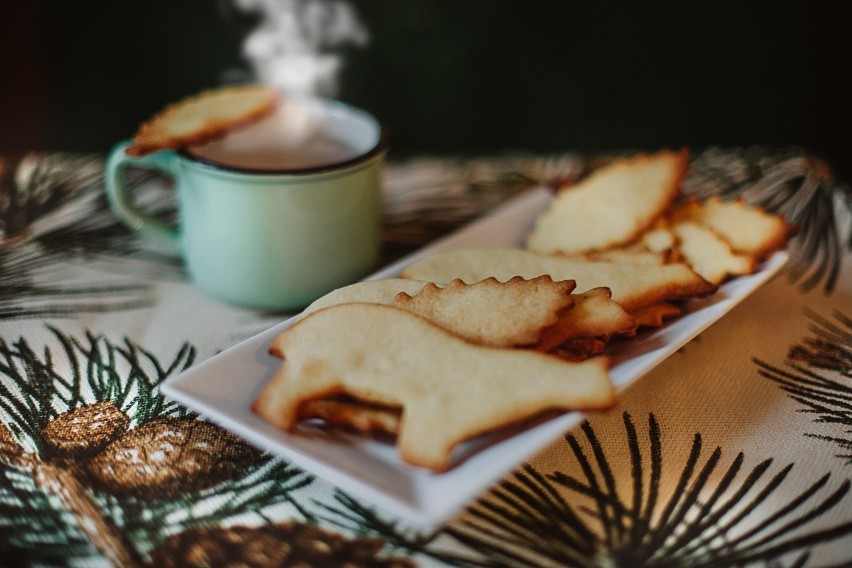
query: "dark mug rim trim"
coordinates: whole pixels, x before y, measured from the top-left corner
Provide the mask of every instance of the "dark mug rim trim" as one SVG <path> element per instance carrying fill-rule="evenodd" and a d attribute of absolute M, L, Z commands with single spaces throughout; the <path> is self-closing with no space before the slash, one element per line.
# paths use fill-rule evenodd
<path fill-rule="evenodd" d="M 235 166 L 218 161 L 194 155 L 188 148 L 183 148 L 177 151 L 179 155 L 188 160 L 219 171 L 245 174 L 268 175 L 300 175 L 330 172 L 348 168 L 371 160 L 377 156 L 386 152 L 389 146 L 388 133 L 386 126 L 381 120 L 376 119 L 379 127 L 379 140 L 371 149 L 352 158 L 340 161 L 304 168 L 255 168 Z"/>

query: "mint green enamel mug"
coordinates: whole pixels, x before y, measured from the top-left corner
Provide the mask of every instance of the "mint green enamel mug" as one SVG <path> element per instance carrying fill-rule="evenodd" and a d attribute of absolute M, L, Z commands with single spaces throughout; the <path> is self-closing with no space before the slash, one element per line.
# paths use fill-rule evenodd
<path fill-rule="evenodd" d="M 106 163 L 105 190 L 113 211 L 127 226 L 181 254 L 192 280 L 211 296 L 253 309 L 279 310 L 300 308 L 333 289 L 356 280 L 375 267 L 379 257 L 381 172 L 386 147 L 381 124 L 370 114 L 340 102 L 321 99 L 284 99 L 274 114 L 217 141 L 175 152 L 162 151 L 137 158 L 126 155 L 127 141 L 116 145 Z M 124 171 L 131 166 L 159 170 L 174 179 L 177 193 L 178 222 L 173 226 L 158 219 L 135 203 L 124 181 Z"/>

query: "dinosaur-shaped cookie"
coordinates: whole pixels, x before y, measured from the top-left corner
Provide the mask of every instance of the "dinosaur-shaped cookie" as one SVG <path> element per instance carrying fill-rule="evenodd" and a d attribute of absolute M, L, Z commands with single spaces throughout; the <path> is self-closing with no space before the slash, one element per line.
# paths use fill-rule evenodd
<path fill-rule="evenodd" d="M 550 409 L 577 410 L 606 408 L 615 403 L 615 393 L 608 376 L 606 359 L 597 357 L 577 364 L 535 351 L 486 347 L 471 343 L 410 312 L 388 305 L 355 303 L 339 305 L 313 312 L 277 336 L 270 351 L 285 361 L 254 402 L 253 411 L 285 431 L 294 431 L 299 419 L 299 407 L 303 402 L 342 393 L 367 400 L 396 401 L 403 407 L 397 443 L 402 460 L 438 472 L 451 467 L 451 450 L 459 443 L 484 432 L 528 418 Z"/>

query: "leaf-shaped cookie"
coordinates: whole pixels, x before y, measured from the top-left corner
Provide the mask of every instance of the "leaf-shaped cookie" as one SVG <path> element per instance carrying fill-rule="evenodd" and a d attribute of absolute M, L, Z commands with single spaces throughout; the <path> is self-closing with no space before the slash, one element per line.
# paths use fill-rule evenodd
<path fill-rule="evenodd" d="M 270 87 L 259 85 L 245 85 L 215 88 L 198 94 L 168 106 L 149 121 L 141 125 L 126 153 L 135 156 L 140 156 L 160 150 L 180 148 L 209 141 L 220 137 L 229 130 L 256 120 L 268 114 L 276 107 L 279 97 L 278 91 Z"/>
<path fill-rule="evenodd" d="M 516 276 L 529 279 L 548 274 L 555 280 L 574 280 L 578 289 L 583 291 L 601 287 L 610 288 L 613 299 L 629 311 L 661 302 L 706 296 L 716 291 L 717 287 L 705 280 L 686 264 L 674 263 L 662 265 L 650 264 L 626 264 L 600 261 L 596 262 L 555 255 L 540 255 L 530 251 L 506 247 L 471 247 L 436 252 L 414 262 L 402 271 L 402 277 L 420 280 L 444 282 L 457 278 L 469 283 L 493 276 L 502 282 Z"/>
<path fill-rule="evenodd" d="M 653 155 L 640 155 L 616 160 L 594 172 L 577 184 L 560 189 L 549 208 L 536 219 L 535 225 L 527 240 L 527 249 L 543 254 L 575 254 L 605 249 L 632 241 L 659 218 L 679 194 L 680 181 L 686 171 L 688 154 L 684 152 L 663 151 Z"/>

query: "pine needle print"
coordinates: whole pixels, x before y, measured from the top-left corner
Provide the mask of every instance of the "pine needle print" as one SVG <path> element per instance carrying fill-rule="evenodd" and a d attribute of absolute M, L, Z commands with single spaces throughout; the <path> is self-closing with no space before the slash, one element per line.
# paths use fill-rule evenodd
<path fill-rule="evenodd" d="M 786 368 L 781 368 L 756 359 L 760 374 L 776 383 L 794 400 L 802 406 L 802 411 L 814 416 L 814 422 L 831 426 L 836 435 L 806 434 L 811 437 L 835 444 L 840 450 L 836 456 L 852 466 L 852 318 L 837 310 L 830 319 L 810 311 L 806 313 L 813 322 L 809 330 L 814 334 L 789 350 Z"/>
<path fill-rule="evenodd" d="M 139 240 L 111 214 L 103 193 L 102 178 L 103 163 L 101 157 L 59 154 L 43 156 L 30 155 L 14 160 L 0 161 L 0 319 L 44 318 L 49 317 L 67 318 L 79 313 L 96 313 L 144 308 L 153 305 L 149 285 L 125 279 L 116 279 L 95 284 L 75 285 L 54 274 L 56 267 L 61 267 L 71 258 L 125 260 L 131 255 L 162 266 L 173 266 L 177 273 L 180 268 L 174 259 L 141 253 Z M 153 178 L 149 173 L 137 174 L 129 179 L 131 187 L 141 187 Z M 166 212 L 171 207 L 166 199 Z"/>
<path fill-rule="evenodd" d="M 605 450 L 590 423 L 585 423 L 577 434 L 569 434 L 565 439 L 580 468 L 580 475 L 571 475 L 558 471 L 545 475 L 527 464 L 471 508 L 461 521 L 447 529 L 449 536 L 485 557 L 480 566 L 531 566 L 708 567 L 756 564 L 803 565 L 812 547 L 852 533 L 852 519 L 829 528 L 815 530 L 803 536 L 797 531 L 843 503 L 848 503 L 850 481 L 835 484 L 825 475 L 797 494 L 784 484 L 794 465 L 776 468 L 770 458 L 749 469 L 745 467 L 745 457 L 741 452 L 726 466 L 720 447 L 705 455 L 701 436 L 696 433 L 687 460 L 681 464 L 676 487 L 666 496 L 660 486 L 664 466 L 659 425 L 653 415 L 648 416 L 649 447 L 643 447 L 632 419 L 626 412 L 623 419 L 631 467 L 632 491 L 619 490 Z M 762 517 L 753 512 L 759 507 L 774 507 L 776 511 Z"/>

